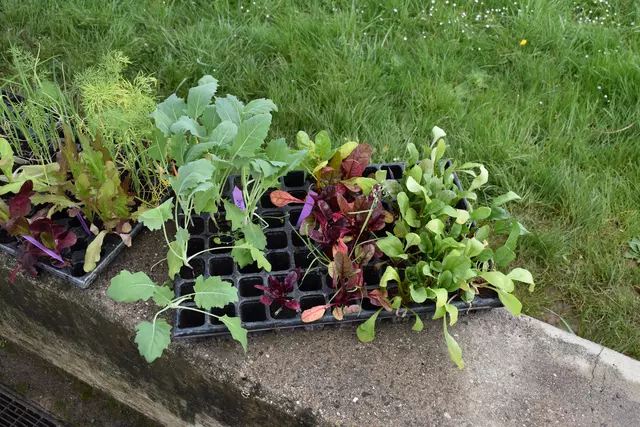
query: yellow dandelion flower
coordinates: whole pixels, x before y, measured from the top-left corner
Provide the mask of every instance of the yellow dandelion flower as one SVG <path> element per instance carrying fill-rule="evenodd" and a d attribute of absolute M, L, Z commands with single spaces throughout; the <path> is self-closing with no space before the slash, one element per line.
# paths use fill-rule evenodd
<path fill-rule="evenodd" d="M 524 39 L 520 41 L 520 46 L 523 46 L 527 44 L 527 41 L 528 40 Z"/>
<path fill-rule="evenodd" d="M 558 114 L 555 114 L 554 116 L 554 120 L 555 118 L 557 121 L 558 117 Z"/>
<path fill-rule="evenodd" d="M 385 152 L 389 150 L 389 146 L 388 145 L 384 145 L 386 146 L 383 146 L 383 151 Z"/>

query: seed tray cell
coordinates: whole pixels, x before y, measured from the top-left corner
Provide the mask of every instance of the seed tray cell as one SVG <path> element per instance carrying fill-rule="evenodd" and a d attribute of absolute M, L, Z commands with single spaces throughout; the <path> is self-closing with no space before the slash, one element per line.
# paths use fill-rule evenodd
<path fill-rule="evenodd" d="M 327 304 L 335 291 L 332 286 L 332 280 L 325 268 L 312 263 L 310 252 L 296 231 L 296 223 L 302 210 L 300 205 L 289 205 L 279 209 L 272 204 L 267 193 L 260 201 L 257 212 L 266 222 L 265 234 L 267 239 L 266 257 L 272 265 L 272 272 L 266 272 L 254 264 L 240 268 L 233 260 L 228 250 L 218 250 L 200 255 L 192 260 L 194 271 L 184 267 L 175 281 L 175 292 L 177 297 L 193 292 L 194 278 L 201 274 L 205 277 L 216 276 L 238 288 L 238 301 L 223 308 L 214 308 L 211 313 L 218 315 L 240 316 L 244 328 L 251 332 L 288 328 L 311 327 L 322 325 L 364 321 L 379 309 L 371 304 L 366 297 L 361 302 L 362 312 L 346 315 L 342 321 L 335 320 L 329 309 L 322 319 L 312 323 L 302 323 L 300 314 L 274 302 L 271 307 L 265 307 L 259 300 L 264 293 L 253 285 L 266 285 L 270 274 L 282 281 L 289 271 L 300 268 L 302 276 L 290 296 L 300 301 L 301 311 L 319 305 Z M 196 337 L 229 335 L 227 328 L 215 318 L 184 309 L 178 309 L 175 313 L 173 333 L 175 337 Z M 205 249 L 220 247 L 220 240 L 232 243 L 223 215 L 217 219 L 218 229 L 207 214 L 193 216 L 193 229 L 203 229 L 196 224 L 211 224 L 203 232 L 191 234 L 189 253 L 195 253 Z M 302 171 L 292 171 L 280 181 L 282 189 L 303 200 L 306 196 L 310 185 Z M 363 174 L 366 176 L 379 170 L 388 170 L 388 177 L 400 179 L 404 173 L 405 163 L 369 165 Z M 476 297 L 471 306 L 473 310 L 494 308 L 502 305 L 494 292 L 486 292 Z M 372 265 L 363 266 L 364 281 L 368 291 L 378 288 L 382 273 Z M 415 304 L 410 308 L 420 317 L 431 316 L 435 311 L 435 304 L 429 301 L 422 304 Z M 463 314 L 470 309 L 468 303 L 456 299 L 453 303 Z M 379 315 L 379 319 L 398 318 L 397 314 L 383 311 Z M 462 200 L 459 208 L 468 208 L 467 200 Z M 184 307 L 195 307 L 194 302 L 184 302 Z M 410 318 L 410 313 L 401 310 L 400 314 Z M 237 178 L 233 176 L 229 178 L 232 187 Z M 457 176 L 453 175 L 455 182 L 460 187 Z M 389 289 L 394 289 L 391 283 Z"/>

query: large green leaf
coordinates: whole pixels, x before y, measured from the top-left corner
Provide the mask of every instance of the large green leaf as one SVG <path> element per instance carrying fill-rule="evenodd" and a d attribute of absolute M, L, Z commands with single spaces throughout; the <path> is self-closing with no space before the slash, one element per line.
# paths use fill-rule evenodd
<path fill-rule="evenodd" d="M 202 137 L 206 136 L 206 129 L 202 126 L 198 124 L 195 120 L 190 117 L 186 116 L 181 116 L 179 120 L 172 125 L 170 129 L 172 133 L 177 134 L 185 134 L 189 132 L 193 135 L 198 137 Z"/>
<path fill-rule="evenodd" d="M 276 104 L 274 104 L 272 100 L 268 99 L 261 98 L 252 101 L 244 107 L 243 112 L 246 117 L 253 116 L 259 114 L 269 113 L 272 111 L 278 111 Z"/>
<path fill-rule="evenodd" d="M 464 276 L 466 272 L 470 269 L 471 265 L 471 261 L 469 257 L 460 255 L 460 256 L 450 254 L 445 257 L 443 261 L 442 266 L 443 271 L 446 270 L 451 271 L 454 277 L 460 278 Z"/>
<path fill-rule="evenodd" d="M 233 143 L 228 149 L 231 156 L 250 157 L 254 156 L 256 152 L 260 147 L 266 138 L 271 122 L 272 118 L 270 114 L 259 114 L 241 123 Z"/>
<path fill-rule="evenodd" d="M 187 115 L 193 119 L 197 120 L 204 111 L 205 108 L 211 103 L 211 99 L 217 90 L 218 83 L 216 79 L 209 75 L 206 75 L 200 79 L 197 86 L 189 89 L 187 101 Z"/>
<path fill-rule="evenodd" d="M 202 183 L 206 182 L 210 180 L 215 170 L 215 168 L 209 160 L 205 159 L 199 159 L 199 160 L 185 164 L 178 169 L 178 178 L 171 178 L 171 184 L 174 191 L 178 196 L 186 197 L 191 194 L 192 190 Z"/>
<path fill-rule="evenodd" d="M 217 318 L 227 327 L 230 332 L 232 336 L 232 338 L 241 343 L 243 348 L 246 353 L 247 350 L 247 330 L 241 326 L 241 319 L 238 317 L 231 317 L 224 315 Z"/>
<path fill-rule="evenodd" d="M 174 297 L 174 292 L 167 286 L 157 286 L 154 293 L 153 298 L 154 302 L 159 306 L 164 307 L 170 304 Z"/>
<path fill-rule="evenodd" d="M 378 316 L 382 309 L 382 307 L 366 321 L 357 327 L 357 335 L 358 339 L 362 342 L 372 342 L 375 338 L 375 323 Z"/>
<path fill-rule="evenodd" d="M 268 143 L 265 150 L 267 157 L 270 161 L 283 162 L 289 163 L 290 150 L 285 141 L 284 138 L 279 138 L 281 139 L 272 140 Z"/>
<path fill-rule="evenodd" d="M 380 281 L 380 287 L 386 287 L 389 281 L 396 281 L 397 284 L 400 284 L 401 282 L 399 275 L 397 271 L 394 267 L 388 266 L 387 266 L 385 271 Z"/>
<path fill-rule="evenodd" d="M 139 215 L 138 220 L 144 224 L 149 230 L 153 231 L 161 229 L 163 224 L 167 221 L 172 218 L 173 198 L 170 198 L 157 207 L 146 211 Z"/>
<path fill-rule="evenodd" d="M 238 131 L 238 127 L 234 123 L 230 121 L 223 121 L 213 130 L 209 136 L 208 140 L 218 145 L 226 145 L 232 142 L 236 136 Z"/>
<path fill-rule="evenodd" d="M 176 274 L 178 274 L 182 266 L 186 266 L 186 259 L 187 255 L 184 246 L 177 241 L 174 241 L 169 244 L 169 248 L 167 254 L 167 261 L 169 269 L 168 273 L 170 280 L 174 278 Z"/>
<path fill-rule="evenodd" d="M 241 230 L 244 235 L 245 241 L 260 250 L 264 250 L 266 246 L 266 238 L 262 228 L 258 225 L 253 223 L 248 223 L 241 228 Z"/>
<path fill-rule="evenodd" d="M 226 200 L 222 200 L 226 211 L 225 219 L 232 222 L 231 226 L 233 231 L 240 229 L 244 224 L 246 217 L 243 211 L 234 204 Z"/>
<path fill-rule="evenodd" d="M 329 159 L 330 155 L 332 151 L 332 144 L 327 131 L 323 130 L 316 135 L 315 140 L 315 155 L 320 159 L 325 160 Z"/>
<path fill-rule="evenodd" d="M 438 220 L 437 218 L 430 221 L 426 224 L 426 228 L 437 235 L 441 235 L 444 234 L 445 227 L 443 222 L 439 219 Z"/>
<path fill-rule="evenodd" d="M 240 114 L 235 105 L 228 97 L 226 98 L 216 98 L 215 105 L 217 114 L 222 122 L 226 121 L 230 121 L 237 126 L 239 126 L 241 122 Z"/>
<path fill-rule="evenodd" d="M 174 93 L 161 103 L 157 105 L 156 110 L 149 115 L 155 122 L 158 129 L 166 136 L 170 136 L 171 133 L 170 128 L 186 111 L 186 105 L 183 99 L 178 97 Z"/>
<path fill-rule="evenodd" d="M 163 351 L 168 347 L 171 341 L 171 326 L 164 320 L 160 319 L 153 323 L 146 321 L 140 323 L 137 327 L 137 331 L 135 341 L 137 343 L 140 354 L 141 354 L 149 364 L 162 355 Z"/>
<path fill-rule="evenodd" d="M 101 257 L 101 250 L 105 236 L 107 235 L 107 230 L 102 230 L 87 247 L 85 257 L 83 269 L 86 273 L 94 270 Z"/>
<path fill-rule="evenodd" d="M 137 272 L 133 274 L 128 271 L 124 270 L 110 280 L 110 285 L 107 290 L 107 296 L 118 302 L 132 302 L 140 300 L 147 301 L 154 293 L 157 286 L 144 272 Z"/>
<path fill-rule="evenodd" d="M 231 282 L 222 281 L 218 276 L 210 277 L 205 280 L 200 275 L 196 280 L 194 287 L 195 295 L 194 300 L 197 306 L 206 310 L 209 310 L 214 307 L 222 308 L 223 307 L 230 303 L 238 301 L 238 295 L 237 288 L 233 287 Z"/>
<path fill-rule="evenodd" d="M 494 254 L 494 261 L 498 267 L 505 267 L 514 260 L 517 258 L 515 252 L 506 246 L 502 246 L 497 249 Z"/>

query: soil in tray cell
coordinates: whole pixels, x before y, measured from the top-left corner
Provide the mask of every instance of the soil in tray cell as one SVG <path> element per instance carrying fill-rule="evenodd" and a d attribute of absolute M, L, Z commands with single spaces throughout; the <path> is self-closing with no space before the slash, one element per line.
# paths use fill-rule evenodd
<path fill-rule="evenodd" d="M 227 304 L 224 308 L 219 308 L 215 307 L 209 312 L 216 316 L 222 316 L 226 315 L 230 317 L 236 317 L 236 312 L 234 304 Z M 215 317 L 209 317 L 211 324 L 216 325 L 222 325 L 223 323 Z"/>
<path fill-rule="evenodd" d="M 380 275 L 378 271 L 372 266 L 365 266 L 363 270 L 363 274 L 364 282 L 367 285 L 378 285 L 380 281 Z"/>
<path fill-rule="evenodd" d="M 287 236 L 285 232 L 281 231 L 279 232 L 269 232 L 265 233 L 266 238 L 267 240 L 267 244 L 266 249 L 281 249 L 287 247 Z"/>
<path fill-rule="evenodd" d="M 203 251 L 205 248 L 205 240 L 201 238 L 191 238 L 188 243 L 187 256 L 191 256 Z"/>
<path fill-rule="evenodd" d="M 190 310 L 184 309 L 180 309 L 178 316 L 178 327 L 183 328 L 192 328 L 196 327 L 203 326 L 205 322 L 205 314 L 201 313 Z"/>
<path fill-rule="evenodd" d="M 298 219 L 300 218 L 301 213 L 301 209 L 299 210 L 294 210 L 290 211 L 289 218 L 289 220 L 291 224 L 294 228 L 296 227 Z"/>
<path fill-rule="evenodd" d="M 220 248 L 209 252 L 213 254 L 229 253 L 232 251 L 232 247 L 235 241 L 232 235 L 214 235 L 209 240 L 209 248 Z"/>
<path fill-rule="evenodd" d="M 245 266 L 239 269 L 240 274 L 246 274 L 259 273 L 261 269 L 258 266 L 256 262 L 253 263 Z"/>
<path fill-rule="evenodd" d="M 297 247 L 306 247 L 305 241 L 296 231 L 292 231 L 291 234 L 291 240 L 293 245 Z"/>
<path fill-rule="evenodd" d="M 295 266 L 299 268 L 305 269 L 310 267 L 314 260 L 314 258 L 308 250 L 301 250 L 294 253 L 294 258 Z"/>
<path fill-rule="evenodd" d="M 286 187 L 300 187 L 304 186 L 305 182 L 305 175 L 304 171 L 292 171 L 285 176 L 283 180 Z"/>
<path fill-rule="evenodd" d="M 255 285 L 264 285 L 262 277 L 250 277 L 248 278 L 244 278 L 240 280 L 239 285 L 239 290 L 240 296 L 245 297 L 253 297 L 262 295 L 263 291 L 259 289 L 255 288 Z"/>
<path fill-rule="evenodd" d="M 186 282 L 179 285 L 178 292 L 180 297 L 186 295 L 193 294 L 194 292 L 194 282 Z"/>
<path fill-rule="evenodd" d="M 286 252 L 273 252 L 267 255 L 267 259 L 272 267 L 272 271 L 286 271 L 290 269 L 290 263 L 289 254 Z"/>
<path fill-rule="evenodd" d="M 205 265 L 204 260 L 196 258 L 190 261 L 191 268 L 187 266 L 181 267 L 180 272 L 180 277 L 184 279 L 193 279 L 205 273 Z"/>
<path fill-rule="evenodd" d="M 311 295 L 309 296 L 305 296 L 300 299 L 301 311 L 307 310 L 316 306 L 325 304 L 325 299 L 324 295 Z"/>
<path fill-rule="evenodd" d="M 224 218 L 225 214 L 219 212 L 215 214 L 215 221 L 210 218 L 209 221 L 209 229 L 211 233 L 229 233 L 231 230 L 231 226 L 229 222 Z"/>
<path fill-rule="evenodd" d="M 288 319 L 297 317 L 297 312 L 287 307 L 283 307 L 278 301 L 274 301 L 269 308 L 270 310 L 270 314 L 273 319 Z"/>
<path fill-rule="evenodd" d="M 301 274 L 301 281 L 299 284 L 299 290 L 305 292 L 314 291 L 318 291 L 322 289 L 322 279 L 320 274 L 315 272 L 310 272 L 305 275 L 303 271 Z"/>
<path fill-rule="evenodd" d="M 203 218 L 199 217 L 192 217 L 191 223 L 189 224 L 188 229 L 188 230 L 191 235 L 195 235 L 202 234 L 205 230 L 205 223 Z"/>
<path fill-rule="evenodd" d="M 233 258 L 229 257 L 215 257 L 210 260 L 210 264 L 209 268 L 211 276 L 227 276 L 233 274 L 234 268 L 234 263 Z"/>
<path fill-rule="evenodd" d="M 282 228 L 285 223 L 285 213 L 282 211 L 268 211 L 261 214 L 261 218 L 267 223 L 268 229 Z"/>
<path fill-rule="evenodd" d="M 271 191 L 269 191 L 263 195 L 260 200 L 260 206 L 265 209 L 272 209 L 277 207 L 271 202 L 270 197 Z"/>
<path fill-rule="evenodd" d="M 266 320 L 266 308 L 261 302 L 257 301 L 244 302 L 244 303 L 240 305 L 240 316 L 242 321 L 246 323 L 261 322 Z"/>

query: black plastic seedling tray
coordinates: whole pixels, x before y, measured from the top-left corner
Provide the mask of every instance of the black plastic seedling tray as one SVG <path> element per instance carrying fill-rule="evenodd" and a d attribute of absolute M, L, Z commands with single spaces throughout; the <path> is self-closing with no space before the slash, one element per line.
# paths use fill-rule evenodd
<path fill-rule="evenodd" d="M 84 260 L 87 246 L 92 239 L 83 228 L 77 218 L 71 218 L 54 215 L 53 219 L 55 223 L 63 224 L 77 235 L 77 244 L 61 252 L 62 258 L 70 261 L 70 266 L 58 268 L 44 260 L 36 264 L 37 268 L 52 274 L 71 284 L 83 289 L 89 287 L 102 272 L 106 269 L 108 265 L 126 246 L 120 237 L 114 234 L 109 234 L 105 237 L 102 247 L 100 260 L 93 271 L 88 273 L 84 272 Z M 4 230 L 0 230 L 0 250 L 15 256 L 20 242 L 15 238 L 7 234 Z M 139 222 L 133 228 L 130 234 L 131 239 L 142 230 L 143 225 Z"/>
<path fill-rule="evenodd" d="M 301 314 L 285 308 L 278 312 L 279 306 L 275 301 L 271 307 L 264 306 L 259 300 L 263 292 L 253 286 L 258 285 L 267 285 L 267 276 L 272 275 L 281 280 L 290 271 L 300 267 L 302 279 L 295 287 L 290 296 L 300 301 L 301 311 L 328 302 L 335 291 L 326 268 L 309 268 L 312 260 L 304 243 L 296 233 L 295 226 L 302 210 L 301 205 L 293 205 L 277 208 L 270 202 L 269 193 L 259 202 L 258 213 L 269 224 L 265 232 L 267 243 L 265 254 L 272 266 L 272 273 L 261 270 L 254 264 L 241 268 L 234 262 L 229 250 L 209 252 L 192 260 L 192 269 L 184 267 L 175 281 L 175 297 L 193 293 L 194 279 L 200 275 L 205 277 L 218 276 L 238 287 L 239 301 L 221 308 L 212 308 L 211 313 L 218 315 L 240 316 L 243 327 L 250 332 L 288 328 L 307 327 L 365 321 L 380 308 L 371 304 L 366 298 L 361 301 L 362 311 L 357 314 L 345 315 L 343 321 L 336 321 L 328 309 L 324 317 L 312 323 L 302 323 Z M 215 318 L 189 310 L 178 309 L 175 313 L 173 333 L 175 337 L 195 337 L 228 335 L 228 329 Z M 231 244 L 232 240 L 224 235 L 224 220 L 217 221 L 220 228 L 205 214 L 193 216 L 189 253 L 194 254 L 208 248 L 225 246 L 225 240 Z M 477 296 L 471 305 L 459 300 L 452 302 L 462 314 L 470 310 L 488 309 L 502 306 L 496 294 L 490 291 Z M 293 171 L 281 180 L 282 189 L 301 199 L 306 197 L 309 186 L 302 171 Z M 364 176 L 381 169 L 388 171 L 388 177 L 401 179 L 406 164 L 400 163 L 378 165 L 370 165 L 364 172 Z M 372 264 L 363 267 L 365 285 L 370 290 L 377 288 L 383 271 L 377 271 Z M 411 308 L 421 317 L 431 315 L 435 312 L 435 304 L 431 302 L 416 304 Z M 383 310 L 379 315 L 379 319 L 410 317 L 408 313 L 403 311 L 390 313 Z M 185 302 L 185 306 L 195 306 L 193 302 Z M 469 208 L 464 199 L 461 204 Z M 234 176 L 229 180 L 233 187 Z"/>

